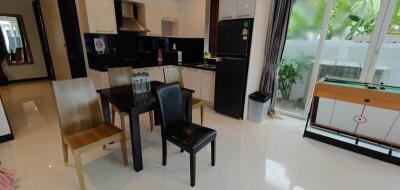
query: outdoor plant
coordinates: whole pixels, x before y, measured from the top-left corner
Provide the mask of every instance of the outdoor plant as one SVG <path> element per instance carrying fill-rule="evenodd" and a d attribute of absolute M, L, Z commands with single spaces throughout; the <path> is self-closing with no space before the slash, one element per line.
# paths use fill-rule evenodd
<path fill-rule="evenodd" d="M 308 70 L 309 72 L 314 61 L 314 57 L 312 56 L 305 56 L 301 55 L 301 56 L 293 58 L 289 58 L 285 57 L 282 60 L 279 66 L 278 74 L 279 78 L 278 83 L 278 88 L 280 91 L 284 100 L 289 100 L 293 85 L 295 84 L 298 79 L 302 80 L 302 72 Z"/>
<path fill-rule="evenodd" d="M 336 38 L 347 40 L 352 40 L 354 36 L 368 35 L 372 34 L 380 7 L 380 0 L 335 0 L 335 4 L 330 16 L 326 38 L 328 40 Z M 289 26 L 287 37 L 289 39 L 318 39 L 318 35 L 322 27 L 324 14 L 326 7 L 326 0 L 308 0 L 306 1 L 301 1 L 294 3 L 290 17 Z M 396 7 L 389 26 L 388 34 L 395 35 L 400 35 L 400 1 L 397 1 Z"/>

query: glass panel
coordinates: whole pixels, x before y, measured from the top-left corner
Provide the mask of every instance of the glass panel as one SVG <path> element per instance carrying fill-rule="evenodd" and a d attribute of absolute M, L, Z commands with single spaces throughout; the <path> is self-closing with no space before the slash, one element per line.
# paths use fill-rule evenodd
<path fill-rule="evenodd" d="M 326 0 L 297 0 L 293 5 L 290 17 L 287 37 L 285 47 L 281 64 L 279 65 L 278 78 L 278 88 L 276 105 L 278 109 L 303 115 L 310 83 L 315 54 L 317 49 L 325 11 L 326 7 Z"/>
<path fill-rule="evenodd" d="M 400 66 L 399 62 L 400 56 L 399 57 L 400 47 L 400 1 L 398 0 L 392 16 L 388 30 L 386 34 L 384 42 L 380 51 L 379 57 L 378 57 L 372 82 L 376 84 L 380 84 L 382 82 L 388 85 L 400 86 Z"/>
<path fill-rule="evenodd" d="M 326 36 L 322 51 L 321 59 L 319 68 L 318 79 L 323 77 L 338 78 L 348 80 L 359 80 L 368 51 L 373 32 L 376 22 L 381 3 L 381 0 L 336 0 L 329 20 L 327 36 Z"/>

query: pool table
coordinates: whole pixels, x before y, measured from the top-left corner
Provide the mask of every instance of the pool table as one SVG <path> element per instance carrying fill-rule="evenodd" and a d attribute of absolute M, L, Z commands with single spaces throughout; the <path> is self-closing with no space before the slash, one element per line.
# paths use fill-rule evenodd
<path fill-rule="evenodd" d="M 305 130 L 304 137 L 316 135 L 311 133 L 307 129 L 309 122 L 312 127 L 321 129 L 348 137 L 355 138 L 355 146 L 350 149 L 357 148 L 359 140 L 376 144 L 388 149 L 389 157 L 392 153 L 392 149 L 400 149 L 400 87 L 380 85 L 375 86 L 371 84 L 323 78 L 316 84 L 313 97 L 313 101 L 311 107 Z"/>

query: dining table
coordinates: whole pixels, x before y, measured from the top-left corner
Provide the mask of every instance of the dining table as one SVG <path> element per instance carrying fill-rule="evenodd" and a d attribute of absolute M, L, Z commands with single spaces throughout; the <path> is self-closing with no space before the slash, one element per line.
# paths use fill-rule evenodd
<path fill-rule="evenodd" d="M 133 169 L 137 172 L 141 171 L 143 168 L 142 152 L 140 126 L 139 115 L 146 112 L 154 111 L 154 119 L 155 125 L 159 125 L 161 120 L 161 116 L 155 96 L 156 88 L 166 83 L 156 81 L 150 81 L 150 90 L 146 93 L 135 93 L 133 85 L 128 85 L 97 90 L 100 97 L 103 113 L 104 121 L 111 124 L 111 119 L 110 104 L 111 104 L 121 111 L 128 113 L 129 117 L 130 134 L 133 163 Z M 194 91 L 186 88 L 182 88 L 182 97 L 187 121 L 192 122 L 192 98 Z"/>

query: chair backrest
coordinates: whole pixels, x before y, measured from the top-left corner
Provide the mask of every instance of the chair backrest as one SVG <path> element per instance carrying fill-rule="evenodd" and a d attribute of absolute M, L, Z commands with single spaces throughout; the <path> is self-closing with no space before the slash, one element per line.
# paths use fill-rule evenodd
<path fill-rule="evenodd" d="M 115 87 L 127 85 L 131 84 L 131 78 L 132 68 L 130 67 L 118 67 L 116 68 L 109 68 L 108 70 L 110 85 L 110 87 Z"/>
<path fill-rule="evenodd" d="M 54 81 L 53 86 L 56 103 L 58 111 L 61 130 L 62 135 L 66 135 L 78 132 L 87 129 L 92 128 L 100 124 L 104 121 L 103 118 L 101 108 L 96 91 L 90 79 L 88 78 L 80 78 L 76 79 L 59 81 Z"/>
<path fill-rule="evenodd" d="M 174 67 L 166 67 L 168 68 L 164 68 L 165 80 L 165 82 L 169 84 L 170 83 L 174 83 L 178 82 L 182 87 L 183 85 L 183 81 L 182 74 L 180 68 Z"/>
<path fill-rule="evenodd" d="M 162 121 L 161 125 L 163 130 L 168 130 L 169 127 L 181 122 L 183 122 L 186 120 L 185 117 L 184 107 L 183 105 L 181 89 L 180 85 L 177 83 L 172 83 L 174 84 L 169 84 L 163 85 L 157 88 L 156 89 L 156 93 L 157 101 L 158 101 L 161 112 Z"/>

